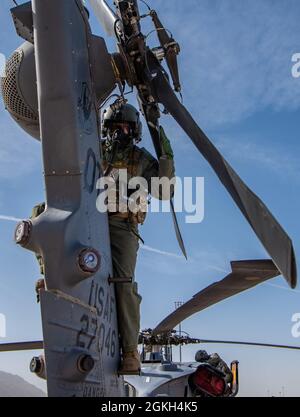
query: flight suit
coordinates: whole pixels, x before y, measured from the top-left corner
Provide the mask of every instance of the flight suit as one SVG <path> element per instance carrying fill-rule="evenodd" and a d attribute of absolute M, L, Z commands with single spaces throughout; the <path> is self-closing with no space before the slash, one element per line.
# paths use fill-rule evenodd
<path fill-rule="evenodd" d="M 129 213 L 109 212 L 109 222 L 113 268 L 114 278 L 131 278 L 133 283 L 118 283 L 115 285 L 116 291 L 117 307 L 119 330 L 122 349 L 123 353 L 134 351 L 137 347 L 140 328 L 140 304 L 142 299 L 138 292 L 138 286 L 135 280 L 135 271 L 140 238 L 139 233 L 139 225 L 144 223 L 146 213 Z M 151 177 L 166 177 L 172 180 L 175 176 L 175 171 L 173 159 L 168 140 L 164 137 L 165 145 L 164 143 L 165 155 L 158 161 L 146 150 L 133 145 L 116 155 L 113 163 L 110 167 L 107 162 L 110 156 L 108 151 L 103 151 L 103 161 L 104 175 L 109 171 L 109 175 L 116 179 L 118 169 L 127 169 L 128 181 L 134 177 L 142 177 L 147 181 L 149 191 L 155 198 L 164 199 L 170 199 L 173 195 L 174 189 L 170 190 L 169 194 L 163 195 L 161 190 L 157 189 L 151 189 Z"/>

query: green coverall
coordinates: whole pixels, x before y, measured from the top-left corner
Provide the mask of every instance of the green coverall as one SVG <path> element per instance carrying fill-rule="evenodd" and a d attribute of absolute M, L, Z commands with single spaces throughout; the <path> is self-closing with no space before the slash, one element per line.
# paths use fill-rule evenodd
<path fill-rule="evenodd" d="M 123 353 L 134 351 L 137 347 L 140 328 L 140 304 L 142 299 L 138 292 L 138 287 L 135 281 L 135 271 L 140 238 L 138 225 L 128 219 L 123 219 L 116 215 L 109 214 L 109 220 L 113 270 L 115 278 L 132 278 L 132 284 L 128 283 L 122 283 L 116 284 L 116 290 L 118 321 L 121 344 Z M 133 177 L 142 177 L 147 181 L 149 190 L 154 198 L 165 199 L 160 190 L 151 190 L 151 177 L 168 177 L 171 181 L 175 176 L 175 171 L 173 157 L 173 153 L 169 142 L 162 128 L 161 129 L 161 137 L 164 156 L 158 162 L 146 149 L 135 146 L 129 147 L 115 157 L 113 165 L 117 170 L 127 168 L 128 177 L 128 181 Z M 109 159 L 110 155 L 104 152 L 104 162 Z M 169 198 L 174 194 L 171 188 Z M 115 176 L 115 172 L 111 171 L 111 175 Z"/>

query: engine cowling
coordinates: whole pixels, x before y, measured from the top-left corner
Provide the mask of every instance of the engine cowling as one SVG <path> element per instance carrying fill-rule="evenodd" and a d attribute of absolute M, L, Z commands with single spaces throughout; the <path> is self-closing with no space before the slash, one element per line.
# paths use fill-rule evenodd
<path fill-rule="evenodd" d="M 1 78 L 0 87 L 6 109 L 23 130 L 36 139 L 40 141 L 40 131 L 38 105 L 37 82 L 34 46 L 32 43 L 25 41 L 10 57 L 6 63 L 5 76 Z M 105 42 L 102 38 L 92 35 L 89 40 L 90 46 L 90 63 L 93 76 L 93 85 L 98 108 L 114 90 L 116 83 L 116 79 L 112 64 L 112 59 L 107 50 Z"/>

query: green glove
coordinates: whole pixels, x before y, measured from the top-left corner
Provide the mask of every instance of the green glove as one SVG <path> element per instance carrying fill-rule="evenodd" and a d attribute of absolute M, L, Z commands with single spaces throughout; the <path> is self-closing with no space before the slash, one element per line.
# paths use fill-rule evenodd
<path fill-rule="evenodd" d="M 172 149 L 171 144 L 167 136 L 166 135 L 164 130 L 162 126 L 160 126 L 160 140 L 162 151 L 163 156 L 166 156 L 168 159 L 173 160 L 174 156 L 173 150 Z"/>

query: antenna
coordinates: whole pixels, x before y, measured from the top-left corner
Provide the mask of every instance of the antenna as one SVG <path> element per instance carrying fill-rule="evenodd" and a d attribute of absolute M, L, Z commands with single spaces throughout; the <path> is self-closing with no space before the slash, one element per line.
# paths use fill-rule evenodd
<path fill-rule="evenodd" d="M 185 303 L 181 301 L 177 301 L 173 304 L 175 304 L 175 310 L 176 310 L 182 306 Z M 182 362 L 182 346 L 180 343 L 179 348 L 179 360 L 181 364 Z M 181 323 L 180 322 L 178 327 L 179 333 L 179 337 L 183 336 L 182 335 Z"/>

